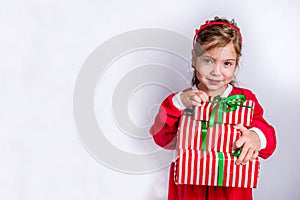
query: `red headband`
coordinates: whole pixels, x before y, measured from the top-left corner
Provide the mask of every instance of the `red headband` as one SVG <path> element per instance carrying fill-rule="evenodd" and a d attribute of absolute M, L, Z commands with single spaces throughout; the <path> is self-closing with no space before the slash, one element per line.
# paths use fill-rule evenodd
<path fill-rule="evenodd" d="M 211 22 L 207 20 L 205 24 L 201 25 L 200 29 L 196 29 L 196 32 L 193 40 L 195 44 L 195 42 L 196 38 L 199 33 L 205 29 L 210 26 L 217 25 L 226 25 L 234 29 L 238 34 L 239 35 L 241 44 L 242 44 L 242 36 L 238 28 L 232 24 L 231 23 L 219 21 L 215 22 Z"/>

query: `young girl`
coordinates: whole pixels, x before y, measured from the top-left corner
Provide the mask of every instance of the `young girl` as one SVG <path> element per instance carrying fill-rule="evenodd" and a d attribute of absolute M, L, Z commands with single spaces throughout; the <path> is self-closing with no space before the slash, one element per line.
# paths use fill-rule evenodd
<path fill-rule="evenodd" d="M 215 17 L 215 20 L 207 21 L 196 31 L 192 53 L 192 66 L 194 69 L 194 76 L 192 80 L 192 87 L 178 93 L 169 95 L 162 103 L 150 132 L 153 136 L 156 144 L 167 149 L 176 150 L 178 146 L 176 138 L 180 119 L 185 109 L 201 105 L 208 102 L 209 98 L 218 96 L 225 97 L 233 95 L 244 95 L 247 100 L 252 100 L 255 104 L 251 126 L 247 128 L 240 124 L 233 127 L 241 132 L 241 136 L 233 144 L 232 150 L 242 149 L 236 161 L 235 165 L 244 165 L 258 157 L 267 158 L 274 152 L 276 145 L 276 138 L 274 129 L 263 117 L 263 109 L 258 102 L 254 94 L 249 90 L 234 86 L 234 76 L 241 56 L 242 42 L 242 37 L 239 29 L 234 21 L 229 21 L 222 18 Z M 174 172 L 176 167 L 174 162 L 172 162 L 170 169 L 168 200 L 175 200 L 230 199 L 230 200 L 239 199 L 247 200 L 252 198 L 252 188 L 198 185 L 194 184 L 176 184 Z"/>

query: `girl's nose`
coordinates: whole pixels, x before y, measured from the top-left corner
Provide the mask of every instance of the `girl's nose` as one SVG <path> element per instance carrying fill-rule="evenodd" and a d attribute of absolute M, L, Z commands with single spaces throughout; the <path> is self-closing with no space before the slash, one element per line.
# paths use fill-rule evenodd
<path fill-rule="evenodd" d="M 213 67 L 211 71 L 211 74 L 216 76 L 220 75 L 221 64 L 219 63 L 215 63 L 217 62 L 213 63 Z"/>

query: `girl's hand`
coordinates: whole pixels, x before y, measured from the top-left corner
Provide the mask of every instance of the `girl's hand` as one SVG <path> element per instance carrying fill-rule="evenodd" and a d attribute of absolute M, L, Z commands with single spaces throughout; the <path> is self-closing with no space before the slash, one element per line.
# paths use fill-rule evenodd
<path fill-rule="evenodd" d="M 242 147 L 242 149 L 241 153 L 238 158 L 236 162 L 236 164 L 246 164 L 249 160 L 253 160 L 257 158 L 259 153 L 259 150 L 261 145 L 259 137 L 255 132 L 250 130 L 246 128 L 241 124 L 237 124 L 239 125 L 234 126 L 234 128 L 240 130 L 242 134 L 240 138 L 234 143 L 234 145 L 233 149 L 235 149 L 235 150 L 241 147 Z"/>
<path fill-rule="evenodd" d="M 204 103 L 208 101 L 208 95 L 204 91 L 198 90 L 191 90 L 189 91 L 183 92 L 180 94 L 180 98 L 182 103 L 185 107 L 196 106 L 200 106 Z"/>

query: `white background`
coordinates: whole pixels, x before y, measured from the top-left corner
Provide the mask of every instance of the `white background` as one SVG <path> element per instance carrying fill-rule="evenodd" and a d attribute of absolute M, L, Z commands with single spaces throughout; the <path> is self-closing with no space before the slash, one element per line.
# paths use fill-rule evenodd
<path fill-rule="evenodd" d="M 69 0 L 51 0 L 46 1 L 28 0 L 1 1 L 0 12 L 0 89 L 1 93 L 0 106 L 0 198 L 15 200 L 63 199 L 84 200 L 102 199 L 107 200 L 121 199 L 144 200 L 166 199 L 168 168 L 151 173 L 138 175 L 119 172 L 106 167 L 92 157 L 81 144 L 73 118 L 73 93 L 74 85 L 82 63 L 95 48 L 108 39 L 123 32 L 141 28 L 160 28 L 172 30 L 192 38 L 195 29 L 206 20 L 217 15 L 235 19 L 240 27 L 244 38 L 243 56 L 238 77 L 240 84 L 253 90 L 257 95 L 266 112 L 266 118 L 277 128 L 278 146 L 272 157 L 262 163 L 258 190 L 254 190 L 255 199 L 296 199 L 300 196 L 299 183 L 299 145 L 300 133 L 298 129 L 300 109 L 299 102 L 300 81 L 299 76 L 300 29 L 298 25 L 300 17 L 299 11 L 300 5 L 297 0 L 277 1 L 216 1 L 202 1 L 198 0 L 186 1 L 166 0 L 138 1 L 128 0 L 124 1 L 108 0 L 97 1 Z M 142 145 L 128 150 L 139 152 L 144 152 Z M 115 138 L 122 148 L 129 148 L 126 140 L 122 143 Z"/>

